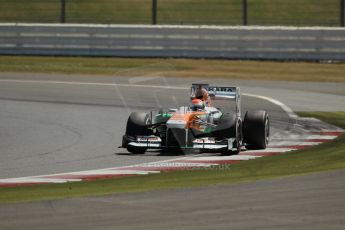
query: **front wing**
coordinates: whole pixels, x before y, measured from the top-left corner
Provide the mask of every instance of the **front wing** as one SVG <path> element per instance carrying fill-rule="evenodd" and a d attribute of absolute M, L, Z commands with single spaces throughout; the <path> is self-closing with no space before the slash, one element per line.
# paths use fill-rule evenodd
<path fill-rule="evenodd" d="M 207 137 L 194 139 L 190 145 L 180 146 L 172 146 L 164 145 L 160 137 L 156 136 L 143 136 L 131 137 L 123 136 L 123 142 L 122 147 L 132 146 L 134 147 L 148 149 L 165 149 L 174 148 L 187 149 L 204 150 L 215 151 L 220 150 L 218 151 L 229 150 L 236 150 L 236 138 L 229 138 L 219 141 L 218 141 L 211 137 Z"/>

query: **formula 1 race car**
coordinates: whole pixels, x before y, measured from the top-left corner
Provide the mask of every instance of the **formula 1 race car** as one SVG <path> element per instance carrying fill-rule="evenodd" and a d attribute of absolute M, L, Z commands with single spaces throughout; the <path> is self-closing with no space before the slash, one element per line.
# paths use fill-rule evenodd
<path fill-rule="evenodd" d="M 155 113 L 152 110 L 150 113 L 132 112 L 129 117 L 127 123 L 126 132 L 123 138 L 121 147 L 126 148 L 130 152 L 134 154 L 142 154 L 149 149 L 174 150 L 190 150 L 202 152 L 219 152 L 223 154 L 238 154 L 243 146 L 248 148 L 265 149 L 268 143 L 269 131 L 269 120 L 267 112 L 262 110 L 258 111 L 246 112 L 243 122 L 241 118 L 240 87 L 226 87 L 210 86 L 207 84 L 192 84 L 191 89 L 191 106 L 183 106 L 177 109 L 161 110 Z M 231 100 L 235 102 L 235 112 L 225 112 L 214 106 L 216 100 Z M 200 96 L 200 90 L 203 90 L 207 98 Z"/>

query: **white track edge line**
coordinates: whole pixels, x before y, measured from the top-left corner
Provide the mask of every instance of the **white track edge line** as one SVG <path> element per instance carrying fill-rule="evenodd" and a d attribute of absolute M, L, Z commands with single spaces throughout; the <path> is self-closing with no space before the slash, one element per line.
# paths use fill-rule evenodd
<path fill-rule="evenodd" d="M 129 84 L 106 83 L 88 82 L 63 81 L 53 81 L 31 80 L 20 80 L 4 79 L 0 79 L 0 82 L 26 83 L 50 84 L 57 84 L 78 85 L 85 85 L 106 86 L 134 87 L 149 88 L 174 89 L 185 90 L 185 89 L 189 89 L 188 87 L 168 86 L 151 85 Z M 243 93 L 242 95 L 251 97 L 255 97 L 261 99 L 271 102 L 271 103 L 279 106 L 287 113 L 290 118 L 297 118 L 298 116 L 294 113 L 292 109 L 283 103 L 275 99 L 265 96 L 247 93 Z"/>

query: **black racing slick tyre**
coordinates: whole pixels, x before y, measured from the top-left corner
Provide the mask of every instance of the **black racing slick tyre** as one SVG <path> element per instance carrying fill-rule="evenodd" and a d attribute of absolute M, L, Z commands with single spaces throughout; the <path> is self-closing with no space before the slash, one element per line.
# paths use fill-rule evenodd
<path fill-rule="evenodd" d="M 151 124 L 150 116 L 148 114 L 144 113 L 136 112 L 132 112 L 129 117 L 127 122 L 126 131 L 126 136 L 135 138 L 137 136 L 145 136 L 152 135 L 152 130 L 147 127 Z M 127 145 L 127 150 L 132 153 L 135 154 L 141 154 L 145 153 L 146 149 L 147 148 L 138 147 Z"/>
<path fill-rule="evenodd" d="M 256 149 L 264 149 L 267 147 L 269 139 L 269 131 L 270 133 L 269 120 L 268 115 L 266 111 L 260 111 L 251 111 L 246 112 L 244 119 L 243 126 L 243 141 L 247 144 L 249 148 Z"/>

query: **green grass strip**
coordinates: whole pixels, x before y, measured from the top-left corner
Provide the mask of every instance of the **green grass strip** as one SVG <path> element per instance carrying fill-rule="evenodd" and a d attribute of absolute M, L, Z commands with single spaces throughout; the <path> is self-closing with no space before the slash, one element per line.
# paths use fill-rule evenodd
<path fill-rule="evenodd" d="M 345 63 L 325 63 L 291 62 L 253 61 L 218 60 L 188 59 L 176 59 L 122 58 L 101 58 L 79 57 L 46 57 L 14 56 L 0 56 L 0 72 L 22 72 L 75 74 L 88 74 L 108 76 L 151 76 L 155 74 L 167 77 L 185 77 L 210 78 L 222 78 L 252 80 L 304 81 L 333 82 L 345 82 L 345 76 L 344 71 L 345 67 Z"/>
<path fill-rule="evenodd" d="M 39 185 L 35 186 L 4 188 L 0 188 L 0 203 L 23 202 L 39 200 L 71 198 L 71 197 L 125 193 L 132 192 L 152 191 L 154 190 L 184 188 L 207 186 L 245 182 L 265 179 L 285 177 L 325 171 L 341 169 L 345 169 L 345 134 L 332 141 L 310 148 L 276 156 L 268 156 L 248 161 L 244 161 L 237 164 L 214 167 L 215 168 L 184 171 L 180 171 L 142 176 L 138 176 L 101 180 L 60 184 Z M 314 113 L 300 113 L 300 115 L 316 117 L 345 129 L 345 112 L 316 112 Z"/>

